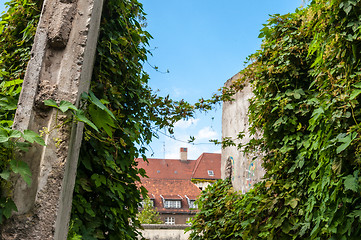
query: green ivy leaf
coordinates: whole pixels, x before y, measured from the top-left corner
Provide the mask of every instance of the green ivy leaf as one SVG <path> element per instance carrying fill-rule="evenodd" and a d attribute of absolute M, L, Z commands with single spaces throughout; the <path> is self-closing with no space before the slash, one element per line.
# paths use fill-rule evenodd
<path fill-rule="evenodd" d="M 358 177 L 351 175 L 349 175 L 344 178 L 345 179 L 344 184 L 345 190 L 351 190 L 355 192 L 359 191 L 358 190 Z"/>
<path fill-rule="evenodd" d="M 353 90 L 350 96 L 350 100 L 352 100 L 356 98 L 357 96 L 361 94 L 361 89 L 356 89 L 354 90 Z"/>
<path fill-rule="evenodd" d="M 292 198 L 294 199 L 290 200 L 289 204 L 293 209 L 296 208 L 296 207 L 298 204 L 299 199 L 297 198 Z"/>
<path fill-rule="evenodd" d="M 336 138 L 339 140 L 337 141 L 342 143 L 338 148 L 337 146 L 336 153 L 338 154 L 345 150 L 357 136 L 357 133 L 356 132 L 352 133 L 351 135 L 351 133 L 345 136 L 346 137 L 340 137 L 343 135 L 341 134 Z"/>
<path fill-rule="evenodd" d="M 96 186 L 96 187 L 100 187 L 102 184 L 106 185 L 106 180 L 105 176 L 97 174 L 93 174 L 91 177 L 92 180 L 94 180 L 94 182 Z"/>
<path fill-rule="evenodd" d="M 9 176 L 10 176 L 10 172 L 9 171 L 5 171 L 1 173 L 0 172 L 0 177 L 6 180 L 8 180 Z"/>
<path fill-rule="evenodd" d="M 53 107 L 58 109 L 58 105 L 57 104 L 54 100 L 50 99 L 46 100 L 44 100 L 44 105 Z"/>
<path fill-rule="evenodd" d="M 116 119 L 113 113 L 102 103 L 101 102 L 94 94 L 93 92 L 89 91 L 90 98 L 91 102 L 101 109 L 102 110 L 103 110 L 110 116 L 115 120 Z"/>
<path fill-rule="evenodd" d="M 0 98 L 0 106 L 2 110 L 13 110 L 17 109 L 17 100 L 16 100 L 12 97 L 9 96 L 9 97 Z"/>
<path fill-rule="evenodd" d="M 16 130 L 11 130 L 10 133 L 9 138 L 20 138 L 22 135 L 20 131 Z"/>
<path fill-rule="evenodd" d="M 6 130 L 2 129 L 0 129 L 0 143 L 6 142 L 10 140 L 9 139 L 8 132 Z"/>
<path fill-rule="evenodd" d="M 347 6 L 342 9 L 346 12 L 347 16 L 352 9 L 352 6 L 350 5 Z"/>
<path fill-rule="evenodd" d="M 107 114 L 105 110 L 100 109 L 94 105 L 91 105 L 88 110 L 91 117 L 92 121 L 97 127 L 98 129 L 102 128 L 106 132 L 109 137 L 112 137 L 114 129 L 112 128 L 116 128 L 114 121 L 111 117 L 111 116 Z"/>
<path fill-rule="evenodd" d="M 357 88 L 361 88 L 361 82 L 351 85 L 355 87 Z"/>
<path fill-rule="evenodd" d="M 76 121 L 77 120 L 81 122 L 83 122 L 88 125 L 94 129 L 98 132 L 99 132 L 99 129 L 87 118 L 86 117 L 84 113 L 85 112 L 81 110 L 77 110 L 75 114 Z"/>
<path fill-rule="evenodd" d="M 78 110 L 73 104 L 67 101 L 62 100 L 60 103 L 58 109 L 59 107 L 59 111 L 60 109 L 63 113 L 69 110 L 70 109 L 76 111 Z"/>
<path fill-rule="evenodd" d="M 11 168 L 14 173 L 20 174 L 26 183 L 30 186 L 32 181 L 31 178 L 31 171 L 28 165 L 24 162 L 23 161 L 11 160 L 10 163 Z"/>
<path fill-rule="evenodd" d="M 31 143 L 34 143 L 35 142 L 43 146 L 46 146 L 44 139 L 42 138 L 37 134 L 33 131 L 29 130 L 24 130 L 23 137 L 25 140 Z"/>
<path fill-rule="evenodd" d="M 12 211 L 18 211 L 18 210 L 14 202 L 12 201 L 14 200 L 9 199 L 8 200 L 5 204 L 3 211 L 3 215 L 7 218 L 9 218 L 11 215 Z"/>
<path fill-rule="evenodd" d="M 92 192 L 92 190 L 87 179 L 85 178 L 80 178 L 82 179 L 78 180 L 81 186 L 84 190 L 88 192 Z"/>
<path fill-rule="evenodd" d="M 359 217 L 357 218 L 361 219 L 361 210 L 354 210 L 354 211 L 347 215 L 347 217 L 351 217 L 354 218 Z"/>

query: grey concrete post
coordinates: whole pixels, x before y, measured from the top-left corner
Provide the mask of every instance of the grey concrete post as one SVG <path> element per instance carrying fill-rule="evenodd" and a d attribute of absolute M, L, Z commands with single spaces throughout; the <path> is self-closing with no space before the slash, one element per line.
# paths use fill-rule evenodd
<path fill-rule="evenodd" d="M 1 228 L 1 238 L 9 240 L 13 239 L 42 240 L 48 239 L 65 240 L 67 236 L 77 165 L 83 130 L 83 124 L 61 125 L 67 117 L 44 105 L 43 101 L 47 99 L 53 99 L 57 101 L 66 100 L 78 105 L 81 93 L 89 89 L 93 67 L 102 9 L 103 0 L 45 0 L 35 38 L 30 60 L 26 72 L 13 127 L 21 131 L 28 129 L 38 132 L 44 128 L 52 131 L 45 135 L 46 147 L 34 144 L 28 153 L 19 153 L 18 156 L 24 161 L 28 163 L 32 172 L 32 183 L 29 187 L 19 176 L 13 176 L 13 198 L 18 210 Z"/>

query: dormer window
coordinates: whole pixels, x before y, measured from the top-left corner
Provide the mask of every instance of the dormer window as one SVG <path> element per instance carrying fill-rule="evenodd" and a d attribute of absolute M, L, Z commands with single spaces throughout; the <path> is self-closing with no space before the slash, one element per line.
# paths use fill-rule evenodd
<path fill-rule="evenodd" d="M 197 207 L 195 203 L 195 200 L 190 200 L 189 203 L 189 208 L 194 209 L 198 208 Z"/>
<path fill-rule="evenodd" d="M 170 195 L 164 196 L 160 195 L 163 201 L 163 204 L 164 208 L 176 208 L 174 209 L 182 208 L 182 202 L 181 204 L 182 198 L 180 195 Z"/>
<path fill-rule="evenodd" d="M 164 203 L 164 208 L 181 208 L 181 200 L 165 200 Z"/>
<path fill-rule="evenodd" d="M 197 207 L 196 203 L 195 205 L 195 201 L 196 201 L 194 196 L 188 197 L 186 194 L 185 196 L 186 198 L 188 203 L 189 209 L 196 209 Z"/>
<path fill-rule="evenodd" d="M 213 170 L 208 170 L 208 175 L 210 176 L 214 176 L 214 174 Z"/>

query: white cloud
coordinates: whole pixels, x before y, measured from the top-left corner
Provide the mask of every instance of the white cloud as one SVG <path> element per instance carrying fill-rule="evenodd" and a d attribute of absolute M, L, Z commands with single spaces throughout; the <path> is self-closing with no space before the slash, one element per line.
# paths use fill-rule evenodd
<path fill-rule="evenodd" d="M 175 127 L 183 129 L 185 129 L 193 125 L 194 126 L 196 126 L 198 122 L 201 119 L 189 119 L 187 120 L 181 120 L 175 123 Z"/>
<path fill-rule="evenodd" d="M 167 159 L 180 159 L 180 147 L 184 147 L 188 149 L 188 159 L 192 160 L 196 160 L 201 154 L 206 152 L 209 153 L 220 153 L 221 151 L 220 147 L 208 142 L 209 139 L 217 138 L 218 135 L 216 131 L 213 130 L 209 127 L 205 127 L 198 131 L 198 132 L 195 136 L 196 140 L 194 145 L 190 143 L 182 142 L 167 138 L 164 143 L 165 145 L 165 152 L 163 156 Z M 181 134 L 177 134 L 176 139 L 183 141 L 187 140 L 191 134 L 187 132 L 182 132 Z M 182 123 L 186 125 L 188 124 Z"/>
<path fill-rule="evenodd" d="M 183 99 L 184 97 L 187 93 L 188 92 L 184 89 L 183 88 L 179 88 L 173 87 L 173 94 L 172 96 L 176 98 L 182 97 Z"/>
<path fill-rule="evenodd" d="M 217 138 L 218 136 L 217 132 L 213 130 L 209 127 L 204 127 L 206 128 L 201 129 L 198 133 L 195 138 L 196 138 L 196 140 L 204 139 L 208 139 L 206 140 Z"/>

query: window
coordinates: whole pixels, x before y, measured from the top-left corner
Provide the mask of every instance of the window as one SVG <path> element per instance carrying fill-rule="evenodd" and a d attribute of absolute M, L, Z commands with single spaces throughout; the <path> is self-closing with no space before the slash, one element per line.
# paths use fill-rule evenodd
<path fill-rule="evenodd" d="M 175 225 L 175 218 L 173 217 L 166 217 L 165 220 L 165 224 L 174 225 Z"/>
<path fill-rule="evenodd" d="M 214 176 L 214 174 L 213 170 L 208 170 L 208 175 L 210 176 Z"/>
<path fill-rule="evenodd" d="M 189 203 L 189 208 L 197 208 L 196 203 L 195 205 L 195 200 L 190 200 Z"/>
<path fill-rule="evenodd" d="M 165 200 L 164 203 L 164 208 L 181 208 L 181 201 L 179 200 Z"/>

